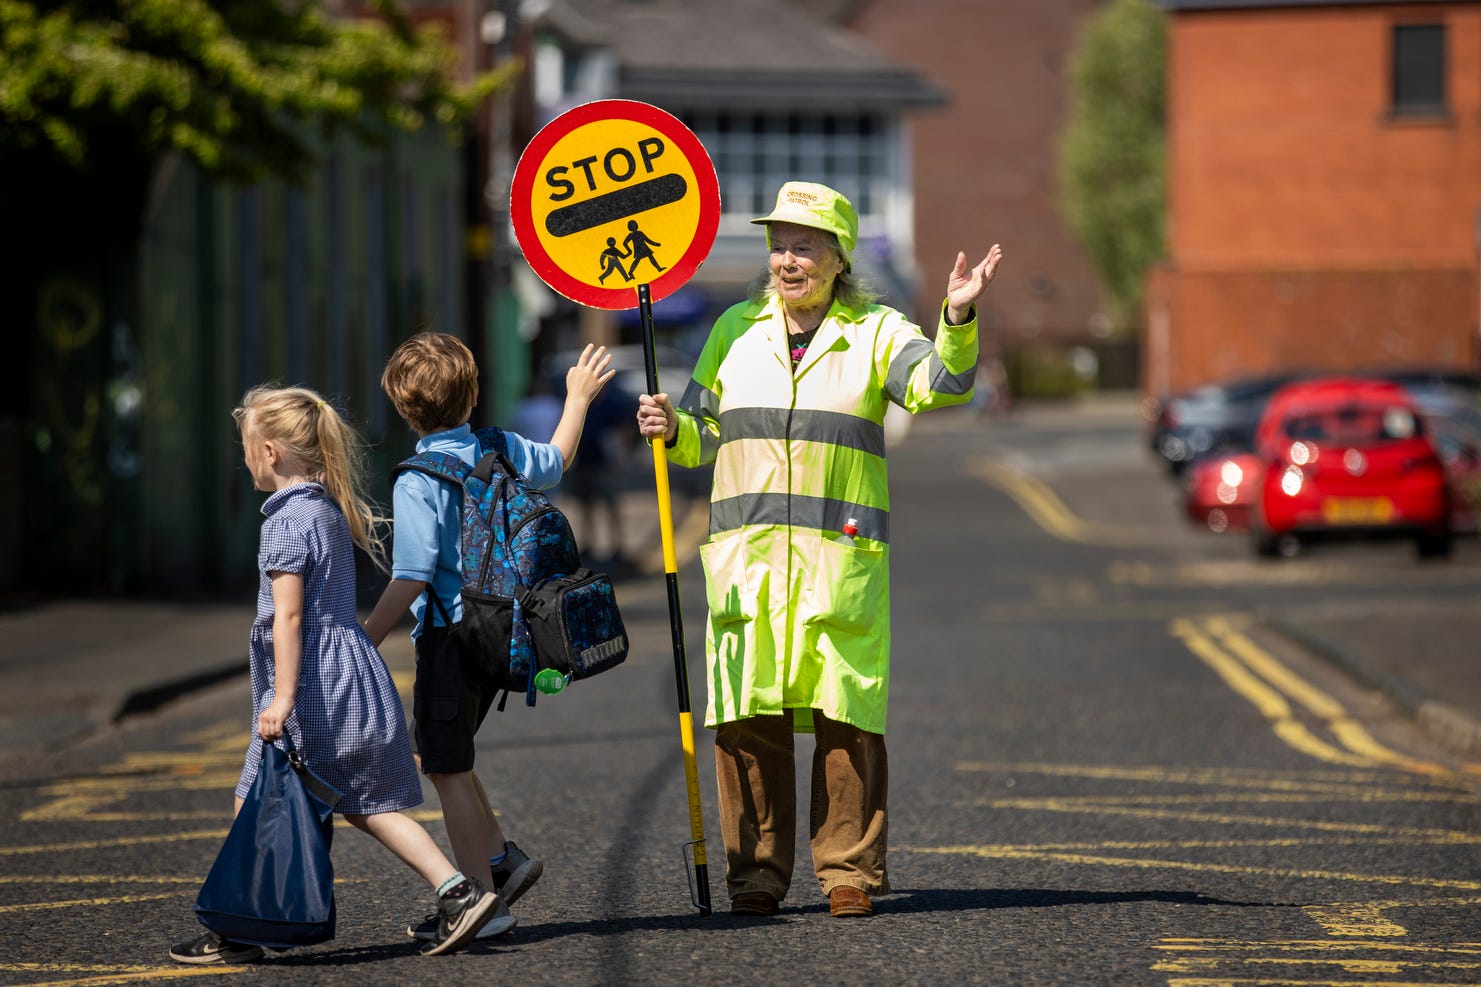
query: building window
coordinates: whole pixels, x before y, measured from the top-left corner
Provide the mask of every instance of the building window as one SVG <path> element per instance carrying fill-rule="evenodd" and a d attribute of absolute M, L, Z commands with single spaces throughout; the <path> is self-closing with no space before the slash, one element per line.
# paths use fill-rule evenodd
<path fill-rule="evenodd" d="M 890 141 L 883 118 L 866 113 L 804 114 L 775 114 L 736 112 L 692 112 L 681 116 L 711 154 L 721 189 L 722 219 L 740 222 L 770 212 L 780 185 L 789 180 L 819 181 L 849 196 L 863 221 L 883 215 L 891 182 Z"/>
<path fill-rule="evenodd" d="M 1393 28 L 1393 115 L 1403 117 L 1445 115 L 1447 111 L 1445 84 L 1445 31 L 1443 25 L 1427 24 L 1402 24 Z"/>

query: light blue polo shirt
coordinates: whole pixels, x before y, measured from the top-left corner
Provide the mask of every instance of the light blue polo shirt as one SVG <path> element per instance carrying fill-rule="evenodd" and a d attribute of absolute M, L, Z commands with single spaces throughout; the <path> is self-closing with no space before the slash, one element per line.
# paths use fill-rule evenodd
<path fill-rule="evenodd" d="M 455 623 L 461 618 L 461 593 L 460 542 L 462 489 L 419 472 L 406 471 L 399 474 L 393 488 L 393 517 L 392 578 L 430 583 Z M 509 460 L 534 489 L 547 490 L 560 482 L 564 469 L 562 453 L 554 444 L 532 442 L 513 432 L 505 431 Z M 478 462 L 479 445 L 467 423 L 459 428 L 427 435 L 417 442 L 416 451 L 453 454 L 471 466 Z M 413 638 L 420 636 L 423 613 L 429 602 L 425 590 L 410 607 L 418 625 L 412 631 Z M 432 616 L 435 626 L 444 624 L 441 613 L 434 606 Z"/>

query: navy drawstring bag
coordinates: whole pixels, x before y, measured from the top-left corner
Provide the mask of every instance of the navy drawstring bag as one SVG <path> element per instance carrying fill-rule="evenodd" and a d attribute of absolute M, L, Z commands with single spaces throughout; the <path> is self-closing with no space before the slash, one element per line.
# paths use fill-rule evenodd
<path fill-rule="evenodd" d="M 333 827 L 332 811 L 341 794 L 309 770 L 286 736 L 287 752 L 271 744 L 263 744 L 263 759 L 254 782 L 199 893 L 195 907 L 198 920 L 210 931 L 235 942 L 280 949 L 329 941 L 335 936 L 334 876 L 330 855 Z"/>

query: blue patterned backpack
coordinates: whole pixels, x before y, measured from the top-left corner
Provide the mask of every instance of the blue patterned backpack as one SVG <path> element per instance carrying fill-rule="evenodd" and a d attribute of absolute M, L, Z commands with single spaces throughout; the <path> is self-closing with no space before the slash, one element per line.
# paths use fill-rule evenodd
<path fill-rule="evenodd" d="M 584 679 L 622 663 L 628 652 L 628 640 L 609 576 L 582 566 L 568 519 L 542 492 L 532 489 L 507 457 L 507 440 L 498 428 L 477 430 L 481 461 L 473 468 L 453 454 L 422 452 L 398 464 L 392 476 L 409 469 L 462 488 L 460 536 L 463 616 L 453 624 L 444 604 L 428 586 L 429 596 L 450 628 L 449 636 L 461 654 L 465 669 L 496 689 L 525 691 L 527 705 L 536 705 L 536 673 L 549 667 L 570 681 Z"/>

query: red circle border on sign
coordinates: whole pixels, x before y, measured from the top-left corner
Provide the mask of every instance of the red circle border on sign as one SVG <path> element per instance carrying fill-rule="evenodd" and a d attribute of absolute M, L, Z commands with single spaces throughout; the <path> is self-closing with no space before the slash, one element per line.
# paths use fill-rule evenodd
<path fill-rule="evenodd" d="M 531 198 L 538 168 L 557 142 L 581 126 L 598 121 L 616 119 L 631 120 L 651 127 L 676 144 L 693 170 L 700 198 L 698 227 L 683 256 L 649 284 L 653 302 L 673 294 L 691 278 L 709 254 L 718 230 L 720 211 L 719 187 L 713 163 L 697 137 L 675 116 L 655 106 L 635 100 L 607 99 L 579 105 L 555 118 L 537 133 L 519 159 L 511 182 L 510 215 L 515 235 L 527 262 L 546 284 L 571 301 L 606 310 L 624 310 L 638 307 L 637 289 L 595 287 L 569 275 L 553 261 L 535 232 Z"/>

